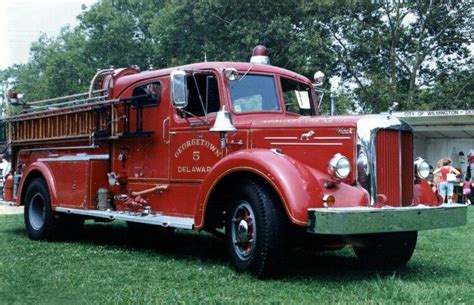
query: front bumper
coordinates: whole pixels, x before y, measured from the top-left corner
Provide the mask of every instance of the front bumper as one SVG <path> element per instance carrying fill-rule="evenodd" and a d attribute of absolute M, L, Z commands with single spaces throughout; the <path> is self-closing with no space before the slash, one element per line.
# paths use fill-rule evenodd
<path fill-rule="evenodd" d="M 308 209 L 308 224 L 307 231 L 311 233 L 344 235 L 355 234 L 414 231 L 452 227 L 466 225 L 467 223 L 467 206 L 459 204 L 444 204 L 440 206 L 434 207 L 421 205 L 410 207 L 384 207 L 380 208 L 364 207 L 342 208 L 320 208 Z"/>

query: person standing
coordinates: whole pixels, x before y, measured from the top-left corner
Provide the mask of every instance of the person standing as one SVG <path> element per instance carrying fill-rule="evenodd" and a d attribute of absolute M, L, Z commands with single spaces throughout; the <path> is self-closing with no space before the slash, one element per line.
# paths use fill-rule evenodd
<path fill-rule="evenodd" d="M 443 166 L 434 170 L 434 174 L 441 173 L 439 188 L 439 193 L 443 199 L 443 203 L 445 202 L 446 196 L 448 204 L 452 203 L 452 197 L 454 192 L 454 188 L 453 181 L 449 177 L 454 174 L 456 176 L 460 174 L 458 170 L 451 166 L 451 161 L 449 158 L 445 158 L 443 162 Z"/>
<path fill-rule="evenodd" d="M 441 174 L 439 171 L 439 169 L 443 166 L 444 160 L 445 159 L 441 159 L 437 161 L 437 166 L 436 170 L 433 171 L 433 181 L 432 190 L 437 194 L 439 194 L 439 185 L 441 181 Z"/>
<path fill-rule="evenodd" d="M 10 172 L 11 170 L 11 163 L 7 160 L 5 158 L 4 154 L 0 154 L 0 170 L 1 174 L 0 183 L 0 197 L 3 198 L 3 189 L 6 178 Z"/>
<path fill-rule="evenodd" d="M 7 177 L 10 172 L 11 168 L 11 163 L 6 159 L 4 154 L 0 154 L 0 169 L 2 172 L 2 181 L 5 181 L 6 175 Z"/>
<path fill-rule="evenodd" d="M 466 170 L 465 181 L 464 189 L 463 191 L 465 198 L 465 202 L 466 204 L 470 204 L 474 203 L 474 150 L 471 150 L 468 155 L 468 162 Z"/>

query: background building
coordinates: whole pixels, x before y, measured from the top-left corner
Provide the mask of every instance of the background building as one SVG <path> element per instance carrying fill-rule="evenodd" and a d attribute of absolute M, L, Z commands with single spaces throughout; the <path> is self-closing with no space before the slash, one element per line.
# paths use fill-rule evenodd
<path fill-rule="evenodd" d="M 415 141 L 415 156 L 423 156 L 432 166 L 436 166 L 437 160 L 444 157 L 448 157 L 452 159 L 454 167 L 462 169 L 464 175 L 467 166 L 466 162 L 467 156 L 470 150 L 474 150 L 474 109 L 469 110 L 447 110 L 425 111 L 416 111 L 394 112 L 394 115 L 407 122 L 414 128 Z"/>

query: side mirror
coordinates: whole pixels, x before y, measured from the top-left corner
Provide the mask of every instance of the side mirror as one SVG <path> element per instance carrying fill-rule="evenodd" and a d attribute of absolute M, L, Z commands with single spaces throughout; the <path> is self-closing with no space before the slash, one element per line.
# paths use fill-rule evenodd
<path fill-rule="evenodd" d="M 186 73 L 180 70 L 176 70 L 171 72 L 171 98 L 173 106 L 179 109 L 185 108 L 188 104 L 187 93 L 187 84 Z"/>

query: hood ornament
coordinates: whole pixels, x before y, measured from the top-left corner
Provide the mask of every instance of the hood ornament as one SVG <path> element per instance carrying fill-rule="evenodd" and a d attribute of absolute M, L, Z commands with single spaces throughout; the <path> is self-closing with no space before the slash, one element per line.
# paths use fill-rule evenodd
<path fill-rule="evenodd" d="M 301 140 L 310 140 L 310 138 L 316 133 L 312 130 L 311 130 L 306 133 L 301 134 L 300 139 Z"/>

